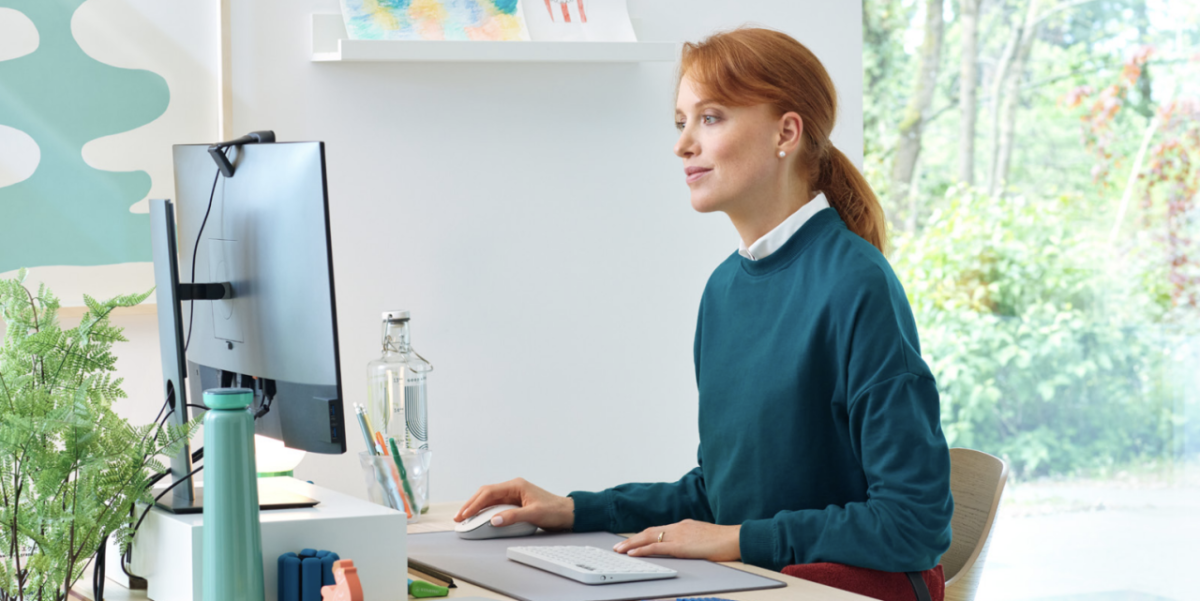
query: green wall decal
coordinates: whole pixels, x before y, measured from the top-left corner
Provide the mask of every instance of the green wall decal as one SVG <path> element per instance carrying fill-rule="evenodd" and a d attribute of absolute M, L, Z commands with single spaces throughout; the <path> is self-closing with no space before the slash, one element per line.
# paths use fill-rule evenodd
<path fill-rule="evenodd" d="M 82 148 L 90 140 L 135 129 L 160 117 L 167 109 L 170 94 L 165 79 L 150 71 L 112 67 L 93 59 L 81 49 L 71 33 L 71 17 L 84 0 L 0 0 L 0 5 L 22 11 L 37 27 L 41 43 L 33 53 L 0 63 L 0 123 L 20 130 L 31 136 L 41 149 L 41 161 L 31 178 L 0 189 L 0 273 L 18 268 L 55 265 L 88 266 L 147 261 L 151 259 L 148 215 L 130 213 L 128 208 L 149 193 L 151 182 L 148 172 L 113 172 L 97 170 L 83 162 Z M 170 152 L 165 140 L 163 152 Z"/>

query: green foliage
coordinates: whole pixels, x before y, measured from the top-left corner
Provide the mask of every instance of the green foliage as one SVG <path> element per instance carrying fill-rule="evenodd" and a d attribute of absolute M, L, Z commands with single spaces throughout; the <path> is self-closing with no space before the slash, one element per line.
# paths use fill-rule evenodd
<path fill-rule="evenodd" d="M 935 208 L 923 233 L 901 237 L 896 243 L 895 268 L 908 293 L 921 331 L 922 351 L 937 379 L 942 397 L 942 423 L 950 445 L 972 447 L 1005 457 L 1022 477 L 1109 466 L 1135 459 L 1170 456 L 1174 420 L 1174 397 L 1154 375 L 1168 362 L 1166 338 L 1152 320 L 1154 301 L 1138 287 L 1109 276 L 1105 264 L 1118 261 L 1086 224 L 1087 202 L 1080 196 L 999 199 L 955 186 Z"/>
<path fill-rule="evenodd" d="M 77 327 L 62 331 L 58 321 L 59 300 L 42 285 L 34 295 L 24 285 L 25 272 L 21 269 L 17 279 L 0 281 L 0 314 L 7 326 L 0 352 L 0 600 L 27 599 L 63 600 L 104 538 L 113 534 L 126 545 L 131 537 L 129 516 L 134 505 L 152 503 L 148 489 L 149 471 L 163 471 L 155 456 L 176 451 L 198 426 L 198 421 L 184 426 L 132 426 L 113 411 L 112 404 L 125 396 L 121 379 L 112 377 L 116 359 L 111 350 L 114 343 L 126 341 L 121 329 L 110 324 L 108 317 L 113 309 L 141 304 L 151 293 L 117 297 L 103 303 L 85 296 L 87 310 Z"/>
<path fill-rule="evenodd" d="M 1018 476 L 1059 475 L 1149 458 L 1173 459 L 1197 453 L 1200 434 L 1195 395 L 1186 393 L 1200 358 L 1200 263 L 1194 250 L 1200 238 L 1200 52 L 1197 3 L 1137 0 L 1043 1 L 1030 57 L 1016 77 L 1021 86 L 1017 110 L 1006 116 L 996 89 L 1006 49 L 1018 33 L 1030 0 L 983 1 L 978 19 L 977 81 L 962 81 L 962 22 L 958 2 L 947 2 L 944 54 L 909 199 L 892 191 L 891 168 L 925 28 L 917 0 L 864 0 L 865 151 L 864 173 L 884 202 L 889 219 L 913 229 L 894 240 L 896 268 L 911 298 L 925 355 L 937 377 L 943 397 L 943 425 L 952 445 L 973 447 L 1009 458 Z M 963 86 L 975 88 L 974 182 L 985 187 L 1008 126 L 1015 135 L 1007 179 L 991 198 L 964 187 L 959 176 Z"/>

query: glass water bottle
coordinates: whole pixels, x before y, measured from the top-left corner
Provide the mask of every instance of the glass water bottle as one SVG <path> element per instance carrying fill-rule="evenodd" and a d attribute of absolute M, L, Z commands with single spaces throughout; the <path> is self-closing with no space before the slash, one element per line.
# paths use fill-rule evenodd
<path fill-rule="evenodd" d="M 398 447 L 402 449 L 429 449 L 428 416 L 426 394 L 426 379 L 433 366 L 412 348 L 409 330 L 410 313 L 406 311 L 389 311 L 382 314 L 382 356 L 368 365 L 368 414 L 372 427 L 387 437 L 395 438 Z"/>

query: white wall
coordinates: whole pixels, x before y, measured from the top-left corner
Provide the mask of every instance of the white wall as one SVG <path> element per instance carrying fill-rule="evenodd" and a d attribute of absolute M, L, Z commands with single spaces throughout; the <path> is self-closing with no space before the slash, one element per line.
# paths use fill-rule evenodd
<path fill-rule="evenodd" d="M 674 65 L 310 63 L 310 13 L 339 11 L 337 0 L 262 0 L 232 3 L 234 133 L 273 128 L 281 139 L 326 141 L 342 365 L 347 404 L 363 400 L 366 363 L 378 354 L 379 312 L 389 309 L 412 310 L 414 346 L 437 367 L 429 379 L 434 501 L 464 499 L 480 484 L 522 476 L 557 493 L 611 486 L 620 482 L 674 480 L 695 465 L 697 398 L 692 363 L 692 340 L 700 295 L 710 271 L 737 246 L 736 233 L 723 215 L 698 215 L 691 210 L 679 160 L 672 155 Z M 857 2 L 750 0 L 629 0 L 642 40 L 696 40 L 715 30 L 752 22 L 787 31 L 814 50 L 831 71 L 843 104 L 834 142 L 851 157 L 862 156 L 861 7 Z M 361 496 L 363 485 L 354 456 L 308 456 L 296 475 Z M 365 448 L 359 437 L 350 437 L 352 454 Z"/>

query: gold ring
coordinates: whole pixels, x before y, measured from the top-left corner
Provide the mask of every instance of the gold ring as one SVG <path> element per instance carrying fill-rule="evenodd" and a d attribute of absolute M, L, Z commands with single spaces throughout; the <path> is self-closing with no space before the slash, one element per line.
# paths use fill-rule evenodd
<path fill-rule="evenodd" d="M 663 542 L 663 538 L 665 534 L 665 531 L 660 531 L 660 532 L 657 539 L 658 544 Z"/>

